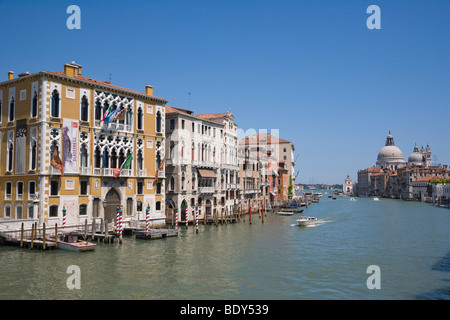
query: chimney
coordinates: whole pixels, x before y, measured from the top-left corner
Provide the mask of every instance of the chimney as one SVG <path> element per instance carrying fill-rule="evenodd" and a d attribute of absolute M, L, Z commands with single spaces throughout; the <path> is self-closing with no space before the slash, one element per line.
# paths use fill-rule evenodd
<path fill-rule="evenodd" d="M 64 73 L 66 76 L 75 77 L 73 76 L 77 75 L 77 68 L 74 66 L 70 64 L 65 64 L 64 67 Z"/>
<path fill-rule="evenodd" d="M 82 67 L 81 65 L 77 64 L 73 61 L 69 64 L 65 64 L 64 67 L 64 74 L 72 77 L 77 75 L 81 75 L 81 71 Z"/>
<path fill-rule="evenodd" d="M 14 76 L 14 72 L 13 71 L 9 71 L 8 74 L 8 80 L 12 80 Z"/>
<path fill-rule="evenodd" d="M 153 86 L 147 85 L 146 86 L 146 95 L 153 96 Z"/>

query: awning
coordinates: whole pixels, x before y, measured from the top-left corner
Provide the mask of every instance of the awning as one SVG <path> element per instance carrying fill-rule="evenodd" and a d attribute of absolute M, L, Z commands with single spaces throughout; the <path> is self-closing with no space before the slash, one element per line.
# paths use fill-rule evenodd
<path fill-rule="evenodd" d="M 210 169 L 198 169 L 198 171 L 199 175 L 203 178 L 216 178 L 216 174 L 215 174 L 214 170 Z"/>

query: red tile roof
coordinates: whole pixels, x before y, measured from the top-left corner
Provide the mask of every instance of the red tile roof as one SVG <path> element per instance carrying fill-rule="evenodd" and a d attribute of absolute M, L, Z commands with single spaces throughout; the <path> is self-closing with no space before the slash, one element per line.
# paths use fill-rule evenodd
<path fill-rule="evenodd" d="M 72 77 L 70 77 L 82 81 L 88 82 L 90 83 L 108 87 L 115 89 L 132 93 L 142 95 L 148 96 L 147 94 L 133 90 L 113 85 L 108 81 L 102 81 L 86 77 L 80 75 L 76 75 Z M 51 71 L 44 71 L 51 74 L 53 74 L 62 76 L 66 76 L 64 72 L 62 71 L 55 71 L 57 72 Z M 154 96 L 150 96 L 157 99 L 165 100 L 165 99 L 158 97 Z"/>

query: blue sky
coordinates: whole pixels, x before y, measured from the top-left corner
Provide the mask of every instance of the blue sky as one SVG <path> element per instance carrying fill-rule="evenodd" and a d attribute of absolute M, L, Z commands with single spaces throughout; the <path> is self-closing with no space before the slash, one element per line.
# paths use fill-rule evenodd
<path fill-rule="evenodd" d="M 0 53 L 0 81 L 6 80 L 9 69 L 15 72 L 62 71 L 63 64 L 73 61 L 83 65 L 83 75 L 100 80 L 107 80 L 110 73 L 113 84 L 141 91 L 149 84 L 154 86 L 154 94 L 169 100 L 169 105 L 192 109 L 196 113 L 232 111 L 240 129 L 280 129 L 280 137 L 294 142 L 298 174 L 297 183 L 342 183 L 348 172 L 354 180 L 357 170 L 373 166 L 390 129 L 406 160 L 416 142 L 419 146 L 429 144 L 439 163 L 450 163 L 449 125 L 450 107 L 450 1 L 365 1 L 361 0 L 257 1 L 214 0 L 206 1 L 131 1 L 0 1 L 1 48 Z M 373 3 L 381 8 L 381 30 L 370 30 L 366 27 L 367 7 Z M 81 10 L 81 30 L 69 30 L 66 26 L 67 6 L 77 4 Z"/>

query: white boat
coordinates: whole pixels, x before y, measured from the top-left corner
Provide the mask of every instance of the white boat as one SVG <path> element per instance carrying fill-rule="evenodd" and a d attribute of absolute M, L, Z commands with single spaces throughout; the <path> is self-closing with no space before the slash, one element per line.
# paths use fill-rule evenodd
<path fill-rule="evenodd" d="M 380 199 L 376 197 L 372 199 L 375 201 L 378 201 Z"/>
<path fill-rule="evenodd" d="M 350 201 L 357 201 L 353 198 L 351 198 Z"/>
<path fill-rule="evenodd" d="M 277 213 L 280 215 L 286 216 L 290 216 L 294 214 L 294 212 L 290 211 L 278 211 Z"/>
<path fill-rule="evenodd" d="M 70 236 L 70 235 L 63 238 L 67 241 L 58 240 L 57 244 L 59 248 L 63 250 L 76 251 L 82 252 L 87 251 L 91 251 L 95 250 L 96 244 L 93 243 L 80 240 L 77 239 L 76 236 Z M 54 238 L 48 238 L 48 240 L 52 241 L 56 241 L 55 240 Z"/>
<path fill-rule="evenodd" d="M 319 221 L 318 220 L 316 217 L 310 217 L 302 216 L 297 219 L 298 226 L 306 226 L 310 225 L 315 224 Z"/>

